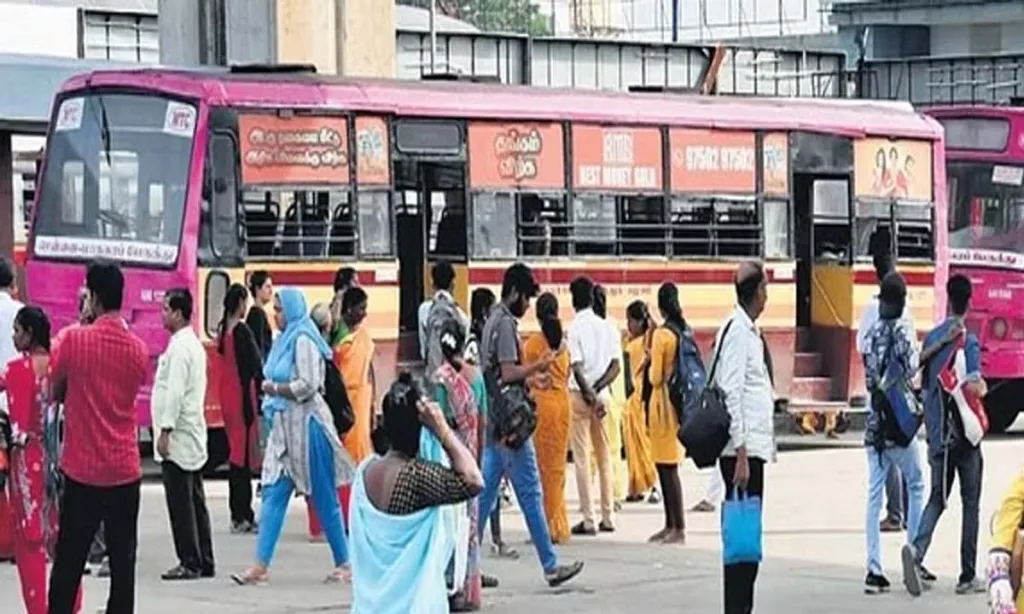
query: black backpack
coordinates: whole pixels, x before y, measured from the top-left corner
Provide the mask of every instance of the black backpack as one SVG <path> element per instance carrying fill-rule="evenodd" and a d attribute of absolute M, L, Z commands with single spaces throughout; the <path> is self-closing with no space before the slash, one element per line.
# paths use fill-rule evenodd
<path fill-rule="evenodd" d="M 705 386 L 697 397 L 693 407 L 689 408 L 679 426 L 678 439 L 698 468 L 706 468 L 715 465 L 730 440 L 731 417 L 726 406 L 725 393 L 714 380 L 716 370 L 724 342 L 733 322 L 731 319 L 725 326 L 714 352 L 709 379 L 705 380 Z"/>
<path fill-rule="evenodd" d="M 665 326 L 677 336 L 677 357 L 675 366 L 668 379 L 668 386 L 669 400 L 676 413 L 679 424 L 683 423 L 686 415 L 698 405 L 708 382 L 707 376 L 699 349 L 689 329 L 672 322 L 666 322 Z"/>
<path fill-rule="evenodd" d="M 354 425 L 354 412 L 347 394 L 347 390 L 339 371 L 333 361 L 325 359 L 324 398 L 330 410 L 338 436 L 342 439 Z"/>

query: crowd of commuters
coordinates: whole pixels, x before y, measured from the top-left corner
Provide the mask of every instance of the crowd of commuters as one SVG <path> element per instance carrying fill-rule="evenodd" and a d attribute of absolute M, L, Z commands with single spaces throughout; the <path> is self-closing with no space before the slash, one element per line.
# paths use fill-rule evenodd
<path fill-rule="evenodd" d="M 435 292 L 419 309 L 418 342 L 427 371 L 423 380 L 401 373 L 375 410 L 374 342 L 366 321 L 370 305 L 353 268 L 339 269 L 332 301 L 309 308 L 300 289 L 276 287 L 262 270 L 227 290 L 214 345 L 228 447 L 230 532 L 256 535 L 253 565 L 229 577 L 240 586 L 265 583 L 291 498 L 306 496 L 311 539 L 327 541 L 334 561 L 327 582 L 353 582 L 354 613 L 474 611 L 500 579 L 485 574 L 481 553 L 487 522 L 497 555 L 515 557 L 500 537 L 500 508 L 506 480 L 523 514 L 545 583 L 555 588 L 580 574 L 583 562 L 562 563 L 554 546 L 616 530 L 615 513 L 624 502 L 662 503 L 665 523 L 648 541 L 668 545 L 686 543 L 686 526 L 680 468 L 686 457 L 679 435 L 682 420 L 673 395 L 684 342 L 692 336 L 675 283 L 660 286 L 655 307 L 633 300 L 624 311 L 624 332 L 608 312 L 605 290 L 584 275 L 571 282 L 572 322 L 562 323 L 558 298 L 540 287 L 528 265 L 516 264 L 504 271 L 500 298 L 484 288 L 473 291 L 468 316 L 454 300 L 455 269 L 442 261 L 431 271 Z M 46 313 L 15 300 L 13 267 L 0 258 L 0 330 L 0 399 L 8 492 L 0 500 L 0 558 L 15 558 L 28 614 L 68 614 L 81 610 L 81 579 L 99 534 L 111 578 L 106 612 L 133 613 L 141 478 L 135 401 L 149 365 L 149 351 L 122 316 L 125 280 L 117 265 L 99 261 L 88 265 L 80 297 L 80 321 L 54 334 Z M 889 590 L 880 555 L 879 532 L 906 524 L 907 541 L 902 551 L 903 582 L 917 596 L 936 580 L 923 564 L 954 479 L 960 479 L 964 513 L 958 594 L 989 590 L 994 613 L 1016 612 L 1011 576 L 1024 500 L 1024 478 L 1012 488 L 996 518 L 988 584 L 975 574 L 983 454 L 965 436 L 940 377 L 953 358 L 962 359 L 966 391 L 984 397 L 978 339 L 963 326 L 972 293 L 970 280 L 954 275 L 946 285 L 950 316 L 926 336 L 921 350 L 906 308 L 906 284 L 885 254 L 875 256 L 880 288 L 858 337 L 870 399 L 865 440 L 868 464 L 866 592 Z M 176 561 L 161 578 L 179 582 L 216 576 L 213 534 L 201 473 L 208 462 L 204 408 L 208 357 L 193 325 L 196 309 L 190 291 L 175 287 L 163 293 L 162 319 L 169 339 L 159 358 L 151 396 L 155 458 L 160 464 Z M 773 367 L 758 321 L 767 303 L 768 276 L 762 263 L 742 262 L 735 272 L 735 306 L 714 336 L 710 384 L 719 390 L 731 423 L 705 497 L 692 510 L 705 513 L 749 496 L 765 498 L 766 466 L 775 460 Z M 915 443 L 891 437 L 883 392 L 894 372 L 921 382 L 931 482 L 926 506 L 923 472 Z M 760 558 L 723 564 L 725 613 L 750 614 L 753 609 Z M 580 500 L 580 520 L 572 525 L 566 499 L 566 458 L 571 452 Z M 343 430 L 328 391 L 332 374 L 340 378 L 352 420 Z M 533 302 L 538 331 L 522 339 L 518 328 Z M 254 512 L 252 474 L 261 470 L 259 516 Z M 889 496 L 890 512 L 881 522 L 883 492 Z M 596 481 L 600 508 L 591 500 Z"/>

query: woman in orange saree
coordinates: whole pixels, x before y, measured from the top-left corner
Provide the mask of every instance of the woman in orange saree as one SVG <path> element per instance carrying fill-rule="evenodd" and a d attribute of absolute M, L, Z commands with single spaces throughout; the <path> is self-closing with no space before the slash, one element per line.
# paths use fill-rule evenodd
<path fill-rule="evenodd" d="M 540 375 L 532 380 L 530 390 L 537 407 L 537 424 L 534 436 L 538 467 L 541 481 L 544 507 L 552 543 L 563 544 L 569 541 L 570 531 L 565 494 L 566 470 L 571 416 L 568 383 L 571 371 L 569 354 L 558 315 L 559 309 L 556 297 L 550 293 L 544 293 L 536 300 L 536 313 L 541 330 L 528 338 L 523 347 L 523 364 L 532 364 L 547 354 L 554 353 L 554 358 L 546 374 Z"/>
<path fill-rule="evenodd" d="M 352 287 L 345 292 L 342 299 L 340 317 L 348 332 L 334 348 L 334 361 L 344 381 L 349 400 L 353 408 L 354 424 L 343 440 L 343 444 L 357 466 L 373 452 L 370 434 L 372 418 L 373 388 L 371 369 L 375 346 L 370 331 L 363 324 L 367 314 L 368 297 L 361 287 Z M 339 488 L 339 497 L 347 530 L 350 496 L 350 485 Z M 319 536 L 319 524 L 310 508 L 310 533 L 314 538 Z"/>

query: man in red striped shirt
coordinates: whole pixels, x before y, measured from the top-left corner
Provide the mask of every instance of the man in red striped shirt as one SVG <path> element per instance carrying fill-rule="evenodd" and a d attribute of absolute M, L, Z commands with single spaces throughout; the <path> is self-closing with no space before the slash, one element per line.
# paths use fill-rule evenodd
<path fill-rule="evenodd" d="M 88 266 L 86 281 L 91 311 L 95 319 L 92 324 L 68 330 L 53 357 L 53 382 L 55 393 L 65 400 L 65 439 L 61 465 L 65 478 L 59 531 L 49 591 L 50 614 L 72 614 L 76 595 L 92 540 L 101 522 L 105 527 L 111 575 L 107 612 L 121 614 L 134 613 L 137 530 L 142 470 L 138 448 L 135 398 L 144 381 L 148 358 L 147 345 L 130 331 L 120 314 L 124 289 L 124 276 L 114 263 L 94 262 Z"/>

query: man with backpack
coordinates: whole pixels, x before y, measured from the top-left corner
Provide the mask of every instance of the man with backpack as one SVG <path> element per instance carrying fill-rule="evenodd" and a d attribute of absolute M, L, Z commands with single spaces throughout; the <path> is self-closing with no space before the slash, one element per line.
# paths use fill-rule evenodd
<path fill-rule="evenodd" d="M 965 387 L 979 398 L 985 395 L 985 385 L 980 374 L 981 351 L 978 337 L 965 329 L 964 318 L 969 307 L 972 290 L 971 281 L 963 275 L 953 275 L 946 286 L 950 316 L 927 335 L 923 344 L 931 357 L 926 363 L 921 377 L 925 393 L 925 419 L 928 447 L 928 460 L 931 472 L 931 491 L 918 531 L 911 544 L 904 546 L 904 556 L 913 558 L 917 563 L 922 577 L 930 576 L 921 565 L 928 550 L 938 521 L 945 509 L 954 477 L 959 476 L 963 515 L 961 539 L 961 572 L 955 589 L 957 594 L 980 593 L 986 591 L 986 583 L 975 576 L 979 527 L 979 509 L 983 470 L 983 460 L 979 442 L 975 444 L 968 440 L 956 402 L 939 384 L 939 373 L 963 351 Z"/>
<path fill-rule="evenodd" d="M 868 463 L 868 498 L 866 524 L 867 572 L 864 591 L 869 594 L 888 592 L 891 584 L 884 574 L 881 561 L 879 516 L 882 508 L 882 497 L 887 475 L 893 464 L 898 467 L 907 484 L 906 520 L 908 528 L 908 542 L 916 536 L 921 514 L 923 491 L 923 482 L 915 439 L 920 423 L 918 417 L 914 429 L 916 408 L 910 385 L 919 365 L 915 334 L 902 318 L 907 294 L 905 282 L 900 274 L 894 271 L 886 274 L 880 283 L 879 306 L 879 319 L 867 333 L 863 348 L 865 375 L 870 404 L 864 439 Z M 915 561 L 904 557 L 903 564 L 904 584 L 913 596 L 921 593 L 921 577 Z"/>
<path fill-rule="evenodd" d="M 418 312 L 418 334 L 421 358 L 427 363 L 425 373 L 427 381 L 435 384 L 435 374 L 444 361 L 440 343 L 441 332 L 449 321 L 459 321 L 468 337 L 469 329 L 469 319 L 454 300 L 452 293 L 454 291 L 455 273 L 453 265 L 446 261 L 439 261 L 433 267 L 431 273 L 434 295 L 420 305 Z"/>

